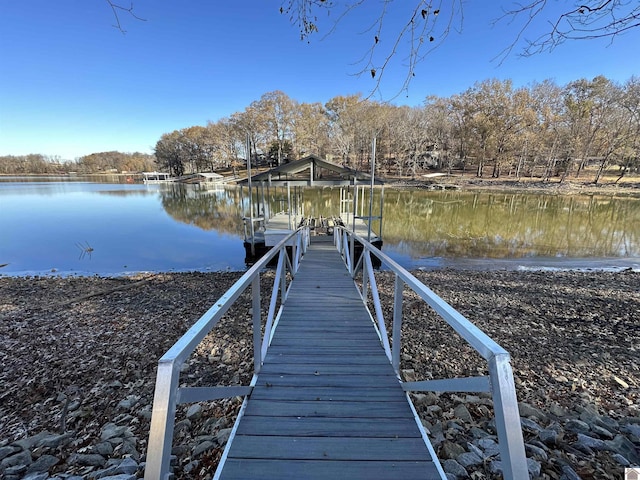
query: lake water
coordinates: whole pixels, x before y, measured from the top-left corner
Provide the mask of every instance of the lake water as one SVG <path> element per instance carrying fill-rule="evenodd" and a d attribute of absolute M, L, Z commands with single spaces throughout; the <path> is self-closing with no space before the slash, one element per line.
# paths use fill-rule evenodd
<path fill-rule="evenodd" d="M 0 266 L 0 275 L 86 274 L 115 275 L 144 271 L 201 271 L 244 270 L 243 226 L 241 218 L 247 211 L 246 188 L 228 187 L 209 190 L 187 185 L 151 185 L 64 181 L 23 181 L 0 177 Z M 607 197 L 534 195 L 528 194 L 407 191 L 386 189 L 384 193 L 383 250 L 406 268 L 602 268 L 607 269 L 640 268 L 640 199 Z M 303 201 L 306 215 L 334 215 L 340 210 L 339 188 L 305 189 Z M 274 211 L 281 209 L 286 194 L 281 190 L 272 189 L 265 193 L 267 208 Z"/>

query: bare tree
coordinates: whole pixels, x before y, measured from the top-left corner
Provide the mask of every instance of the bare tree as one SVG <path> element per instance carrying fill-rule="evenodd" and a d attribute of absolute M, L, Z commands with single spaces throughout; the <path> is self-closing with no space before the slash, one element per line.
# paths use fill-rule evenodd
<path fill-rule="evenodd" d="M 123 13 L 132 17 L 137 20 L 142 21 L 146 21 L 146 19 L 139 17 L 134 11 L 134 6 L 132 1 L 128 7 L 121 4 L 117 3 L 112 0 L 105 0 L 111 9 L 114 17 L 115 23 L 113 26 L 121 32 L 126 34 L 126 31 L 123 27 L 120 16 Z"/>

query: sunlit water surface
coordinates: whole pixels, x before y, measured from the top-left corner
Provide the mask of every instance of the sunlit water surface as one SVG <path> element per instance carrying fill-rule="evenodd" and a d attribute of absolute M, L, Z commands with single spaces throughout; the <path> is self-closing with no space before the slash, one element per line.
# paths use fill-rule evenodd
<path fill-rule="evenodd" d="M 0 266 L 0 275 L 63 274 L 117 275 L 145 271 L 236 271 L 246 269 L 241 216 L 247 212 L 247 192 L 235 187 L 205 189 L 182 185 L 148 185 L 67 181 L 22 181 L 0 177 Z M 384 194 L 383 250 L 405 268 L 538 269 L 640 269 L 640 200 L 632 198 L 453 192 L 398 191 L 387 189 Z M 303 201 L 306 215 L 335 215 L 339 210 L 339 189 L 305 189 Z M 283 207 L 284 191 L 272 189 L 265 193 L 266 209 L 276 211 Z M 379 204 L 379 191 L 373 204 Z"/>

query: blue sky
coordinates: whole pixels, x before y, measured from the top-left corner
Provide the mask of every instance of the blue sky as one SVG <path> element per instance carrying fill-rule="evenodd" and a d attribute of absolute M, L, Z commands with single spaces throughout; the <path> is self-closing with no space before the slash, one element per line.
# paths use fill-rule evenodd
<path fill-rule="evenodd" d="M 367 20 L 362 12 L 346 18 L 328 38 L 318 33 L 309 43 L 300 41 L 298 29 L 279 13 L 280 0 L 254 0 L 229 2 L 182 0 L 134 0 L 135 13 L 147 21 L 138 21 L 120 13 L 126 35 L 113 28 L 114 18 L 105 0 L 0 0 L 0 155 L 48 154 L 70 159 L 95 152 L 112 150 L 151 152 L 161 134 L 193 125 L 204 125 L 241 110 L 268 91 L 281 90 L 300 102 L 325 102 L 334 96 L 358 93 L 369 94 L 375 84 L 369 75 L 357 76 L 359 60 L 370 45 L 373 33 L 366 31 Z M 517 55 L 518 47 L 502 64 L 492 60 L 515 39 L 517 25 L 502 22 L 493 27 L 491 21 L 501 15 L 500 5 L 508 7 L 511 0 L 500 2 L 465 1 L 462 33 L 453 33 L 421 63 L 408 92 L 396 97 L 406 74 L 400 55 L 385 74 L 378 99 L 395 98 L 392 103 L 418 105 L 429 95 L 449 96 L 464 91 L 476 82 L 491 78 L 512 79 L 516 87 L 551 78 L 561 85 L 576 79 L 603 75 L 620 83 L 640 73 L 640 29 L 614 39 L 567 43 L 550 52 L 526 58 Z M 386 26 L 403 19 L 402 15 L 391 10 Z M 531 37 L 544 27 L 544 18 L 526 33 Z M 560 2 L 549 2 L 550 9 L 557 9 Z M 319 22 L 322 30 L 328 28 L 328 22 Z"/>

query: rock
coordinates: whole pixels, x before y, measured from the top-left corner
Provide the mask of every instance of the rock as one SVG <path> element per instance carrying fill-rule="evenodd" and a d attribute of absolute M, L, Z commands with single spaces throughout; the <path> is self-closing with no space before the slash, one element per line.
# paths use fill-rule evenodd
<path fill-rule="evenodd" d="M 465 478 L 469 477 L 468 473 L 465 468 L 456 461 L 452 459 L 448 459 L 441 463 L 444 471 L 448 474 L 452 474 L 456 479 Z"/>
<path fill-rule="evenodd" d="M 4 447 L 0 447 L 0 461 L 9 456 L 22 450 L 21 449 L 21 448 L 17 446 L 2 446 Z"/>
<path fill-rule="evenodd" d="M 114 450 L 114 449 L 111 443 L 107 441 L 108 442 L 101 442 L 95 445 L 95 452 L 103 456 L 107 457 L 113 454 Z"/>
<path fill-rule="evenodd" d="M 200 462 L 196 460 L 190 462 L 186 465 L 183 467 L 182 471 L 187 474 L 189 474 L 193 471 L 197 469 L 200 463 Z"/>
<path fill-rule="evenodd" d="M 564 426 L 566 430 L 576 433 L 587 433 L 590 429 L 589 425 L 585 422 L 578 419 L 569 419 Z"/>
<path fill-rule="evenodd" d="M 527 458 L 527 466 L 530 478 L 538 478 L 540 477 L 541 469 L 541 463 L 533 459 L 529 458 Z"/>
<path fill-rule="evenodd" d="M 458 404 L 454 409 L 454 413 L 455 417 L 461 420 L 466 423 L 472 423 L 473 419 L 469 411 L 465 405 L 463 404 Z"/>
<path fill-rule="evenodd" d="M 196 446 L 193 451 L 193 457 L 198 457 L 203 454 L 203 453 L 212 449 L 216 446 L 214 442 L 208 441 L 204 441 Z"/>
<path fill-rule="evenodd" d="M 544 429 L 534 421 L 528 418 L 522 417 L 521 416 L 520 421 L 521 425 L 524 430 L 533 433 L 538 433 L 540 432 Z"/>
<path fill-rule="evenodd" d="M 48 473 L 46 472 L 32 472 L 22 477 L 22 480 L 47 480 L 50 478 Z"/>
<path fill-rule="evenodd" d="M 484 459 L 487 459 L 491 457 L 495 456 L 499 454 L 499 445 L 493 439 L 489 438 L 478 439 L 477 444 L 482 450 Z"/>
<path fill-rule="evenodd" d="M 133 474 L 137 472 L 139 466 L 137 462 L 131 458 L 124 458 L 116 468 L 116 473 L 123 474 Z"/>
<path fill-rule="evenodd" d="M 538 437 L 542 443 L 549 446 L 553 446 L 557 444 L 559 439 L 559 434 L 556 430 L 552 429 L 545 429 L 538 433 Z"/>
<path fill-rule="evenodd" d="M 22 477 L 22 476 L 26 471 L 28 467 L 29 466 L 21 464 L 19 465 L 11 466 L 5 469 L 4 472 L 7 478 L 18 476 Z M 0 469 L 1 473 L 2 469 Z"/>
<path fill-rule="evenodd" d="M 614 438 L 614 434 L 606 428 L 601 427 L 600 425 L 592 424 L 591 426 L 591 430 L 601 438 L 612 439 Z"/>
<path fill-rule="evenodd" d="M 90 476 L 93 480 L 100 480 L 106 477 L 110 477 L 117 474 L 116 470 L 118 466 L 114 465 L 111 465 L 107 467 L 107 468 L 93 472 Z"/>
<path fill-rule="evenodd" d="M 31 450 L 35 446 L 43 439 L 51 435 L 51 432 L 44 431 L 32 436 L 13 442 L 13 445 L 18 446 L 24 450 Z"/>
<path fill-rule="evenodd" d="M 636 465 L 640 465 L 640 454 L 633 443 L 628 440 L 624 435 L 617 435 L 614 440 L 608 441 L 603 442 L 609 450 L 613 452 L 621 455 L 627 459 L 631 463 Z"/>
<path fill-rule="evenodd" d="M 112 423 L 106 423 L 102 428 L 100 436 L 101 440 L 108 440 L 112 438 L 118 437 L 122 437 L 129 428 L 126 426 L 118 426 Z"/>
<path fill-rule="evenodd" d="M 216 436 L 216 440 L 217 442 L 220 446 L 224 446 L 227 442 L 231 434 L 232 430 L 232 428 L 225 428 L 227 429 L 223 429 L 219 430 Z"/>
<path fill-rule="evenodd" d="M 525 444 L 525 450 L 529 455 L 534 456 L 546 462 L 548 460 L 548 456 L 546 452 L 543 448 L 538 447 L 538 446 L 529 443 Z"/>
<path fill-rule="evenodd" d="M 465 452 L 464 448 L 457 444 L 447 440 L 442 443 L 441 447 L 441 454 L 444 458 L 449 459 L 456 459 L 460 455 Z"/>
<path fill-rule="evenodd" d="M 573 468 L 568 465 L 564 465 L 562 468 L 562 475 L 559 480 L 581 480 L 581 478 L 573 469 Z"/>
<path fill-rule="evenodd" d="M 29 467 L 27 471 L 28 473 L 37 472 L 45 472 L 49 470 L 49 468 L 59 463 L 60 459 L 52 455 L 42 455 L 33 462 Z"/>
<path fill-rule="evenodd" d="M 401 372 L 403 378 L 405 382 L 412 382 L 416 381 L 416 377 L 415 370 L 413 369 L 403 369 Z"/>
<path fill-rule="evenodd" d="M 102 480 L 135 480 L 137 479 L 136 475 L 128 474 L 118 474 L 112 476 L 102 477 Z"/>
<path fill-rule="evenodd" d="M 637 443 L 640 443 L 640 425 L 638 424 L 634 424 L 630 423 L 625 425 L 624 425 L 619 429 L 623 432 L 631 436 L 630 438 Z"/>
<path fill-rule="evenodd" d="M 531 418 L 535 418 L 539 420 L 544 421 L 547 419 L 547 415 L 537 408 L 536 408 L 529 404 L 521 401 L 518 405 L 519 413 L 521 417 Z"/>
<path fill-rule="evenodd" d="M 464 452 L 456 458 L 456 461 L 465 468 L 471 467 L 479 465 L 483 463 L 483 459 L 477 454 L 472 452 Z"/>
<path fill-rule="evenodd" d="M 63 445 L 66 445 L 73 437 L 73 432 L 67 432 L 67 433 L 56 435 L 50 435 L 46 436 L 39 440 L 36 446 L 43 446 L 49 448 L 55 449 Z"/>
<path fill-rule="evenodd" d="M 106 459 L 102 456 L 98 454 L 80 454 L 74 453 L 69 458 L 68 463 L 72 465 L 87 466 L 94 466 L 103 467 L 106 463 Z"/>
<path fill-rule="evenodd" d="M 201 405 L 197 403 L 190 405 L 186 413 L 186 418 L 191 421 L 191 420 L 195 420 L 201 417 L 202 415 L 203 410 Z"/>
<path fill-rule="evenodd" d="M 610 449 L 605 442 L 587 435 L 579 433 L 577 436 L 578 437 L 577 441 L 574 445 L 574 447 L 582 451 L 585 451 L 590 454 L 589 450 L 595 450 L 602 451 Z"/>
<path fill-rule="evenodd" d="M 140 397 L 136 395 L 129 395 L 129 396 L 118 403 L 118 408 L 124 410 L 129 410 L 135 406 L 140 400 L 141 397 Z"/>
<path fill-rule="evenodd" d="M 5 457 L 0 463 L 0 470 L 19 465 L 24 465 L 28 466 L 32 463 L 32 459 L 31 454 L 28 450 L 24 450 L 9 456 Z"/>
<path fill-rule="evenodd" d="M 549 410 L 550 413 L 555 416 L 558 417 L 562 418 L 568 415 L 568 411 L 566 408 L 554 403 L 554 404 L 550 405 Z"/>
<path fill-rule="evenodd" d="M 612 455 L 612 459 L 616 461 L 619 464 L 624 467 L 630 467 L 631 463 L 623 456 L 617 453 L 616 453 Z"/>

